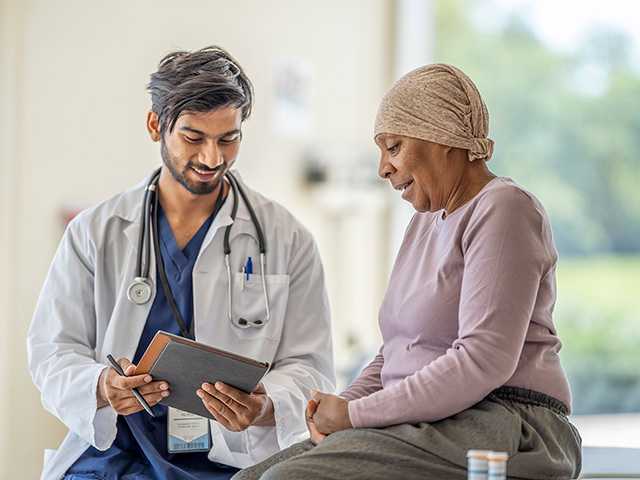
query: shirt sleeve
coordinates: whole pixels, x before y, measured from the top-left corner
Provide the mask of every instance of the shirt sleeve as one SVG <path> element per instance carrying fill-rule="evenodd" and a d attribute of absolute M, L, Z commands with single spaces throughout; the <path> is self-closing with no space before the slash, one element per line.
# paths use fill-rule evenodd
<path fill-rule="evenodd" d="M 382 389 L 381 372 L 384 362 L 382 347 L 379 352 L 374 358 L 362 371 L 359 376 L 339 395 L 349 401 L 364 397 Z"/>
<path fill-rule="evenodd" d="M 547 226 L 546 218 L 533 199 L 517 188 L 504 188 L 489 193 L 478 202 L 462 237 L 461 246 L 464 259 L 464 269 L 460 296 L 458 337 L 444 355 L 394 385 L 349 403 L 350 422 L 356 427 L 381 427 L 395 424 L 437 421 L 457 413 L 475 404 L 496 388 L 505 384 L 516 370 L 542 278 L 553 266 L 555 258 L 546 246 Z"/>

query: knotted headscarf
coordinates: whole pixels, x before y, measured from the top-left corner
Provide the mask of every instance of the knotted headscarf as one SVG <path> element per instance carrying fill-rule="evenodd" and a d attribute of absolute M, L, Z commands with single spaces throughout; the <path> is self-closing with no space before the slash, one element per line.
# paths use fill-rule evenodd
<path fill-rule="evenodd" d="M 444 64 L 431 64 L 412 71 L 396 82 L 383 99 L 379 108 L 375 124 L 374 134 L 387 133 L 406 136 L 468 150 L 469 161 L 482 160 L 488 161 L 492 157 L 494 142 L 488 138 L 489 115 L 486 107 L 475 85 L 469 77 L 456 67 Z"/>

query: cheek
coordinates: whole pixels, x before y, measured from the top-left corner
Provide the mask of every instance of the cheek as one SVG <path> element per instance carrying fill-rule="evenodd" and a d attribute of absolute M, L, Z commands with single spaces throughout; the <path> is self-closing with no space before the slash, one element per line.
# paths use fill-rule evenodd
<path fill-rule="evenodd" d="M 240 145 L 239 143 L 223 146 L 222 149 L 223 156 L 226 162 L 234 161 L 238 154 Z"/>
<path fill-rule="evenodd" d="M 189 158 L 190 154 L 188 153 L 190 145 L 185 145 L 182 141 L 171 138 L 166 141 L 166 146 L 172 160 L 177 163 L 182 163 L 185 158 Z"/>

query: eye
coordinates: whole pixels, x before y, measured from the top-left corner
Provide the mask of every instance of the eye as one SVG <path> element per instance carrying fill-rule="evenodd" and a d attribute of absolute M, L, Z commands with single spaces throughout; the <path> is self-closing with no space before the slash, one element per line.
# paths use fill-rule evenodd
<path fill-rule="evenodd" d="M 229 144 L 237 142 L 241 140 L 242 136 L 243 135 L 239 132 L 238 132 L 231 135 L 224 137 L 221 138 L 221 143 Z"/>
<path fill-rule="evenodd" d="M 386 147 L 386 149 L 391 155 L 395 155 L 398 151 L 400 146 L 400 143 L 399 143 L 394 144 L 394 145 Z"/>
<path fill-rule="evenodd" d="M 185 140 L 190 143 L 196 143 L 196 144 L 201 142 L 202 140 L 202 138 L 197 138 L 186 136 L 184 136 Z"/>

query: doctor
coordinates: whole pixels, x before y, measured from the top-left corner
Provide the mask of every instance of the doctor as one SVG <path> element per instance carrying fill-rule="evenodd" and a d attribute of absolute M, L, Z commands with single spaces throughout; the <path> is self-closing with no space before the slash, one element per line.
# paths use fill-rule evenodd
<path fill-rule="evenodd" d="M 252 110 L 252 87 L 238 63 L 222 48 L 210 47 L 194 52 L 176 52 L 164 57 L 149 84 L 153 108 L 146 120 L 151 140 L 159 142 L 163 166 L 139 185 L 79 214 L 68 226 L 44 284 L 28 335 L 29 368 L 46 409 L 66 424 L 70 431 L 56 452 L 48 453 L 42 475 L 44 479 L 120 478 L 227 479 L 239 468 L 255 463 L 307 436 L 303 412 L 312 390 L 333 391 L 334 380 L 329 311 L 320 259 L 311 235 L 287 210 L 249 188 L 231 168 L 237 157 L 242 136 L 241 126 Z M 157 403 L 171 394 L 171 385 L 144 375 L 121 377 L 108 365 L 107 354 L 115 356 L 128 376 L 158 329 L 194 338 L 201 342 L 273 364 L 254 393 L 247 394 L 222 384 L 204 384 L 196 393 L 216 420 L 198 424 L 207 433 L 205 451 L 186 437 L 183 443 L 168 449 L 168 429 L 174 429 L 167 407 Z M 154 410 L 155 418 L 148 415 L 130 393 L 135 386 Z"/>

